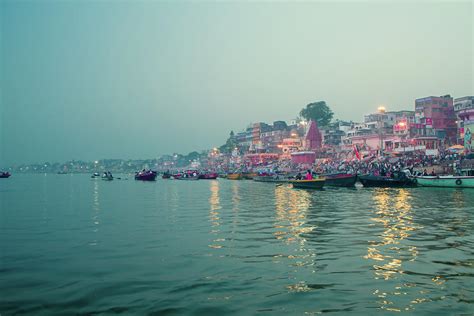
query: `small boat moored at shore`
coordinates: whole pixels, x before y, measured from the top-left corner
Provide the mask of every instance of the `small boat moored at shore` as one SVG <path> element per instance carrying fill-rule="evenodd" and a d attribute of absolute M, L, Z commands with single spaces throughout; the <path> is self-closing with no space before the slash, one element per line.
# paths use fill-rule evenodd
<path fill-rule="evenodd" d="M 200 173 L 198 176 L 199 179 L 210 180 L 212 180 L 217 179 L 218 175 L 217 173 L 213 172 L 207 172 L 203 173 Z"/>
<path fill-rule="evenodd" d="M 242 172 L 242 179 L 251 180 L 258 176 L 258 173 L 254 172 Z"/>
<path fill-rule="evenodd" d="M 230 180 L 241 180 L 243 178 L 241 173 L 229 173 L 226 178 Z"/>
<path fill-rule="evenodd" d="M 290 181 L 290 179 L 289 178 L 278 175 L 260 175 L 253 178 L 253 180 L 257 182 L 261 182 L 280 183 L 286 183 Z"/>
<path fill-rule="evenodd" d="M 0 172 L 0 178 L 9 178 L 11 175 L 9 172 Z"/>
<path fill-rule="evenodd" d="M 309 180 L 292 180 L 288 181 L 293 185 L 293 188 L 310 189 L 321 189 L 324 187 L 326 179 L 322 177 L 318 178 Z"/>
<path fill-rule="evenodd" d="M 358 178 L 364 187 L 411 187 L 416 186 L 416 183 L 403 172 L 396 172 L 389 176 L 365 175 L 359 175 Z"/>
<path fill-rule="evenodd" d="M 323 175 L 326 179 L 325 185 L 327 186 L 342 187 L 353 187 L 355 184 L 357 180 L 357 175 L 355 174 L 344 174 L 340 173 L 342 174 L 327 174 Z"/>
<path fill-rule="evenodd" d="M 416 176 L 413 180 L 418 186 L 427 187 L 440 187 L 463 188 L 474 188 L 474 176 L 458 176 L 449 175 L 445 176 Z"/>

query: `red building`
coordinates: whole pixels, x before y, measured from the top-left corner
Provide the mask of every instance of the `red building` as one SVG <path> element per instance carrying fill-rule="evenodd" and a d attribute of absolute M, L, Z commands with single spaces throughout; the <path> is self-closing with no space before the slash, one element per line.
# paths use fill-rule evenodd
<path fill-rule="evenodd" d="M 449 95 L 437 97 L 433 96 L 417 99 L 415 101 L 415 117 L 417 129 L 417 134 L 421 136 L 434 136 L 444 140 L 448 143 L 455 143 L 457 131 L 456 117 L 453 104 L 453 98 Z"/>

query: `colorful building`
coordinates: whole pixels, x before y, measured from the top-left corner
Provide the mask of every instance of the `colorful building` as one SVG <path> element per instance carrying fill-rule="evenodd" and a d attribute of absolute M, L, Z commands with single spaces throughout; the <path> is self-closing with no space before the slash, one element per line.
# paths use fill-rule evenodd
<path fill-rule="evenodd" d="M 454 104 L 454 108 L 455 112 L 458 117 L 458 143 L 464 146 L 467 152 L 472 152 L 472 132 L 474 132 L 474 96 L 468 96 L 464 97 L 455 99 Z"/>
<path fill-rule="evenodd" d="M 446 144 L 455 143 L 457 131 L 456 116 L 454 112 L 453 98 L 449 95 L 439 97 L 431 96 L 415 100 L 415 125 L 418 136 L 428 136 L 432 137 L 434 136 L 444 140 Z"/>

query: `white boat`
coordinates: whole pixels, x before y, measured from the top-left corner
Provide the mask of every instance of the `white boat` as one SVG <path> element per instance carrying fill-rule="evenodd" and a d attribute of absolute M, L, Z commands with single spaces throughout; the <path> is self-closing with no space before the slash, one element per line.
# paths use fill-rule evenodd
<path fill-rule="evenodd" d="M 460 176 L 448 175 L 446 176 L 418 176 L 414 178 L 414 182 L 419 186 L 430 187 L 447 187 L 470 188 L 474 188 L 474 176 Z"/>

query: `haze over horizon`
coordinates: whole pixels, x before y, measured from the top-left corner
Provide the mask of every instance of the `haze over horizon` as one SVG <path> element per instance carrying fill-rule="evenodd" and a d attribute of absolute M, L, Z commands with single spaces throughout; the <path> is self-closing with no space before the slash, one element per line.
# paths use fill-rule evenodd
<path fill-rule="evenodd" d="M 414 110 L 414 99 L 427 96 L 451 94 L 454 98 L 474 94 L 474 78 L 473 1 L 449 3 L 422 1 L 416 3 L 402 2 L 335 2 L 282 3 L 110 2 L 12 1 L 0 1 L 0 167 L 22 163 L 66 161 L 71 159 L 92 160 L 107 158 L 151 158 L 175 152 L 186 153 L 222 145 L 232 129 L 237 133 L 252 122 L 293 119 L 310 102 L 325 100 L 334 113 L 334 118 L 358 121 L 382 104 L 389 110 Z"/>

